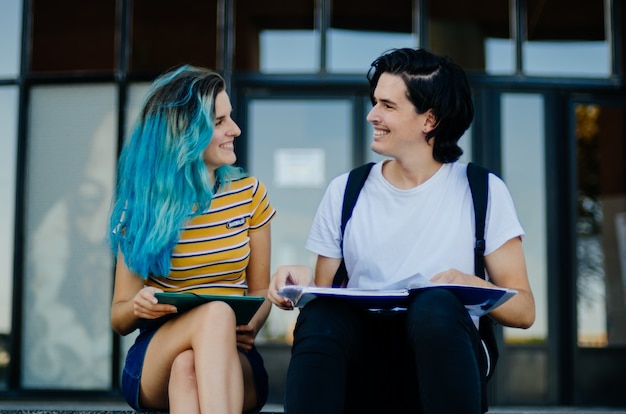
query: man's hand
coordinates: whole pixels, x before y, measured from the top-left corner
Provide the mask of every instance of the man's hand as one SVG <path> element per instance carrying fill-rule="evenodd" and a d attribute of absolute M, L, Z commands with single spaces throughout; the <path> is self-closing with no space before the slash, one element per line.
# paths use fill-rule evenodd
<path fill-rule="evenodd" d="M 278 292 L 282 287 L 289 285 L 302 285 L 307 286 L 312 284 L 313 279 L 311 269 L 305 266 L 297 265 L 290 265 L 286 266 L 280 266 L 272 277 L 268 291 L 267 298 L 278 307 L 285 310 L 293 310 L 293 304 L 290 300 L 279 295 Z"/>

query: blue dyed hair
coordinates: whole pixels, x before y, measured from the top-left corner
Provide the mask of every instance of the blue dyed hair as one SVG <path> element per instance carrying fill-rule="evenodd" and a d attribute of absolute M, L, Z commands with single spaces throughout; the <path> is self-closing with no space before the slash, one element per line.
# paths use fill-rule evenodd
<path fill-rule="evenodd" d="M 214 105 L 216 96 L 225 89 L 224 79 L 218 74 L 210 70 L 186 65 L 163 74 L 154 81 L 148 93 L 142 110 L 120 156 L 118 167 L 117 185 L 110 220 L 111 246 L 115 253 L 119 251 L 123 254 L 127 265 L 132 271 L 145 279 L 150 275 L 165 276 L 170 273 L 170 260 L 171 252 L 178 240 L 185 221 L 205 211 L 210 205 L 214 190 L 227 185 L 231 180 L 246 175 L 241 169 L 226 164 L 215 171 L 215 185 L 210 182 L 209 173 L 203 159 L 203 153 L 212 138 L 215 113 Z"/>

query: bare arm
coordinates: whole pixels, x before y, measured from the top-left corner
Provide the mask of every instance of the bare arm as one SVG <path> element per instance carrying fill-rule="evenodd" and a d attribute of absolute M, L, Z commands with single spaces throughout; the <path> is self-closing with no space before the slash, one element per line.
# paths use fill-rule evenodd
<path fill-rule="evenodd" d="M 521 240 L 517 237 L 508 241 L 498 249 L 485 257 L 486 266 L 491 282 L 486 281 L 474 275 L 465 274 L 453 269 L 435 275 L 431 280 L 438 283 L 456 283 L 470 285 L 490 287 L 503 287 L 517 290 L 518 293 L 502 305 L 490 312 L 490 316 L 503 325 L 520 328 L 529 328 L 535 321 L 535 306 L 534 299 L 528 278 Z"/>
<path fill-rule="evenodd" d="M 153 293 L 160 290 L 150 287 L 144 287 L 144 281 L 130 270 L 125 263 L 123 255 L 119 252 L 116 266 L 114 291 L 111 312 L 111 320 L 112 328 L 118 333 L 122 335 L 126 335 L 137 328 L 137 323 L 140 318 L 151 319 L 157 318 L 176 311 L 176 307 L 172 305 L 161 304 L 157 304 Z"/>
<path fill-rule="evenodd" d="M 250 258 L 248 266 L 246 270 L 246 276 L 248 287 L 248 295 L 253 296 L 265 296 L 267 295 L 270 278 L 271 237 L 271 232 L 270 225 L 267 226 L 257 231 L 249 233 L 250 237 Z M 267 302 L 263 304 L 250 323 L 254 327 L 256 333 L 263 326 L 269 314 L 271 307 L 270 303 Z"/>
<path fill-rule="evenodd" d="M 267 296 L 270 277 L 271 235 L 270 224 L 261 229 L 249 233 L 250 241 L 250 257 L 248 265 L 246 269 L 246 279 L 248 287 L 247 295 L 254 296 Z M 237 337 L 238 345 L 244 349 L 250 350 L 257 334 L 265 322 L 271 309 L 271 303 L 266 300 L 261 306 L 248 325 L 242 325 L 237 327 Z"/>
<path fill-rule="evenodd" d="M 318 255 L 315 271 L 315 285 L 322 287 L 332 287 L 333 279 L 341 263 L 342 258 L 331 258 L 323 256 Z"/>

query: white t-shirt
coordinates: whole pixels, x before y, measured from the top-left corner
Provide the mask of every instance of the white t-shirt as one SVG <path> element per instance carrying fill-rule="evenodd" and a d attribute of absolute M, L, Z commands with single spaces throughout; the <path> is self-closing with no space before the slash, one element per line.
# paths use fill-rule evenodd
<path fill-rule="evenodd" d="M 344 237 L 344 256 L 349 277 L 348 287 L 380 289 L 396 286 L 397 282 L 417 273 L 429 279 L 439 272 L 452 268 L 469 274 L 474 274 L 474 216 L 472 198 L 466 173 L 466 165 L 458 162 L 445 164 L 427 181 L 412 189 L 404 190 L 394 187 L 382 176 L 382 161 L 374 165 L 361 191 L 352 216 L 347 224 Z M 305 247 L 316 254 L 332 258 L 341 258 L 341 210 L 348 172 L 331 180 L 318 208 Z M 524 234 L 507 187 L 497 176 L 489 174 L 489 195 L 485 231 L 486 255 L 496 250 L 509 240 Z"/>

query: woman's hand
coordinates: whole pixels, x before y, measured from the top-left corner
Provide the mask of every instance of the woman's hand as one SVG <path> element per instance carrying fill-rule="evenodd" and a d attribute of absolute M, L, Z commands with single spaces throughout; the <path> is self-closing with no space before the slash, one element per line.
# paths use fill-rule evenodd
<path fill-rule="evenodd" d="M 162 290 L 152 287 L 145 287 L 137 293 L 133 299 L 133 310 L 136 317 L 144 319 L 155 319 L 172 313 L 176 313 L 177 309 L 174 305 L 168 304 L 159 304 L 157 299 L 154 294 L 157 292 L 162 292 Z"/>
<path fill-rule="evenodd" d="M 253 346 L 255 341 L 256 333 L 254 329 L 251 325 L 240 325 L 236 327 L 237 341 L 237 346 L 247 352 L 251 350 Z"/>
<path fill-rule="evenodd" d="M 311 285 L 313 279 L 311 269 L 305 266 L 297 265 L 290 265 L 286 266 L 280 266 L 272 277 L 269 287 L 267 298 L 278 307 L 285 310 L 293 310 L 293 304 L 290 300 L 279 295 L 278 292 L 282 287 L 289 285 L 302 285 L 307 286 Z"/>

